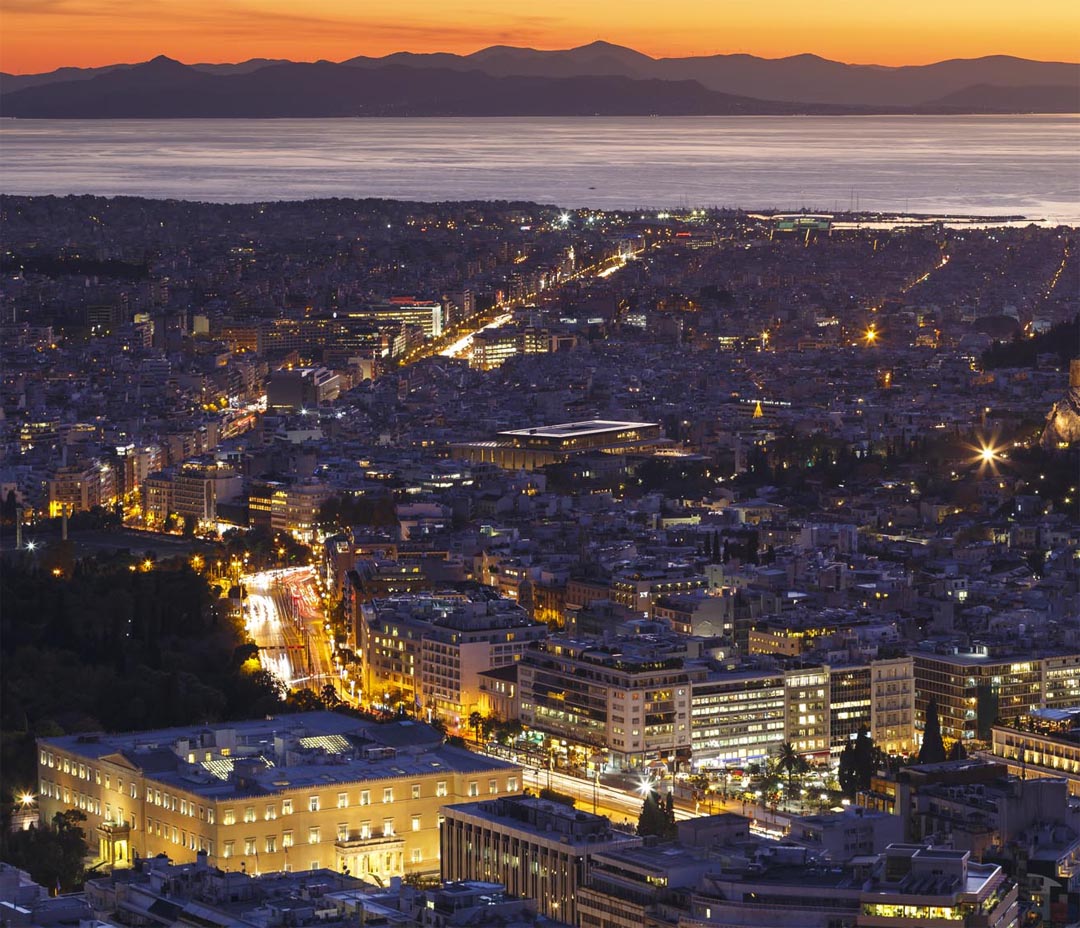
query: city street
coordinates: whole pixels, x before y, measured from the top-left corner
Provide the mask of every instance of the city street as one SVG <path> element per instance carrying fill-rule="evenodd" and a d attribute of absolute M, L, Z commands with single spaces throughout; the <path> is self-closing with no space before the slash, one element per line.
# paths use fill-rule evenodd
<path fill-rule="evenodd" d="M 244 614 L 247 631 L 259 648 L 261 664 L 290 689 L 307 688 L 318 692 L 328 683 L 337 683 L 338 679 L 333 660 L 332 646 L 326 630 L 318 592 L 315 587 L 313 570 L 308 567 L 260 572 L 241 578 L 247 593 L 244 603 Z"/>

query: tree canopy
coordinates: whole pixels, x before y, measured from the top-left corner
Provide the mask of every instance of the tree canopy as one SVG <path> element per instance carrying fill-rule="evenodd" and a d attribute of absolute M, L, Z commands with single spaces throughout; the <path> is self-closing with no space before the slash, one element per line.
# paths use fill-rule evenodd
<path fill-rule="evenodd" d="M 926 720 L 921 748 L 918 757 L 918 764 L 940 763 L 946 760 L 947 755 L 941 732 L 940 721 L 936 697 L 931 696 L 926 709 Z"/>

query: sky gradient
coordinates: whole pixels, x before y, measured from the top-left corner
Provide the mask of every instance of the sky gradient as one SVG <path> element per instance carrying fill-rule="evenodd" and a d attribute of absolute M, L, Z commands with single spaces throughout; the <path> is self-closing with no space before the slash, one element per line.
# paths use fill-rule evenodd
<path fill-rule="evenodd" d="M 162 53 L 185 62 L 235 62 L 254 57 L 340 60 L 360 54 L 376 56 L 399 51 L 468 53 L 495 43 L 563 49 L 601 39 L 626 45 L 656 57 L 738 53 L 777 57 L 808 52 L 846 62 L 890 65 L 921 64 L 950 58 L 1002 54 L 1045 60 L 1075 61 L 1080 43 L 1080 4 L 1067 0 L 913 0 L 886 3 L 851 0 L 669 0 L 661 5 L 653 0 L 551 0 L 533 5 L 477 0 L 402 0 L 394 5 L 359 0 L 0 0 L 0 70 L 30 74 L 68 65 L 84 67 L 143 61 Z"/>

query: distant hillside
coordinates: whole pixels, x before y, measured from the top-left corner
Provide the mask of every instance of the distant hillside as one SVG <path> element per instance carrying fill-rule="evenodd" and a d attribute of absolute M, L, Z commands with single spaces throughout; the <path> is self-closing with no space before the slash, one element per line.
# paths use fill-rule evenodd
<path fill-rule="evenodd" d="M 980 84 L 950 94 L 933 101 L 931 105 L 965 112 L 1008 113 L 1072 113 L 1080 111 L 1080 88 L 1067 86 L 1027 87 L 1008 87 Z"/>
<path fill-rule="evenodd" d="M 361 68 L 329 63 L 269 65 L 247 73 L 211 73 L 162 57 L 144 64 L 105 73 L 89 79 L 30 87 L 0 96 L 0 112 L 9 117 L 38 118 L 279 117 L 404 116 L 470 116 L 707 115 L 833 113 L 850 112 L 848 108 L 771 102 L 718 93 L 691 81 L 635 80 L 623 77 L 496 77 L 480 72 L 389 65 L 376 68 Z"/>
<path fill-rule="evenodd" d="M 382 58 L 356 57 L 341 63 L 301 63 L 257 58 L 234 64 L 182 64 L 163 57 L 140 65 L 116 65 L 95 69 L 63 68 L 41 75 L 0 75 L 0 114 L 25 117 L 459 115 L 704 115 L 873 112 L 978 113 L 1080 112 L 1080 64 L 1040 62 L 1004 56 L 951 60 L 923 66 L 893 67 L 845 64 L 806 54 L 774 60 L 742 55 L 655 59 L 628 48 L 597 41 L 578 48 L 550 51 L 496 45 L 469 55 L 396 53 Z"/>

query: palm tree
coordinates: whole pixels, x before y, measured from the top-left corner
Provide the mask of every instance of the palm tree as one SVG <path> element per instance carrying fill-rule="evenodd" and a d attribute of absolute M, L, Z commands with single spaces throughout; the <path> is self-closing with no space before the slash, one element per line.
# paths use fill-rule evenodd
<path fill-rule="evenodd" d="M 787 782 L 787 792 L 789 799 L 794 796 L 794 778 L 805 770 L 806 762 L 790 742 L 786 742 L 781 745 L 777 760 L 777 769 L 786 771 Z"/>
<path fill-rule="evenodd" d="M 483 716 L 479 711 L 475 710 L 470 713 L 468 720 L 469 725 L 474 731 L 474 740 L 479 744 L 479 734 L 480 728 L 483 722 Z"/>

